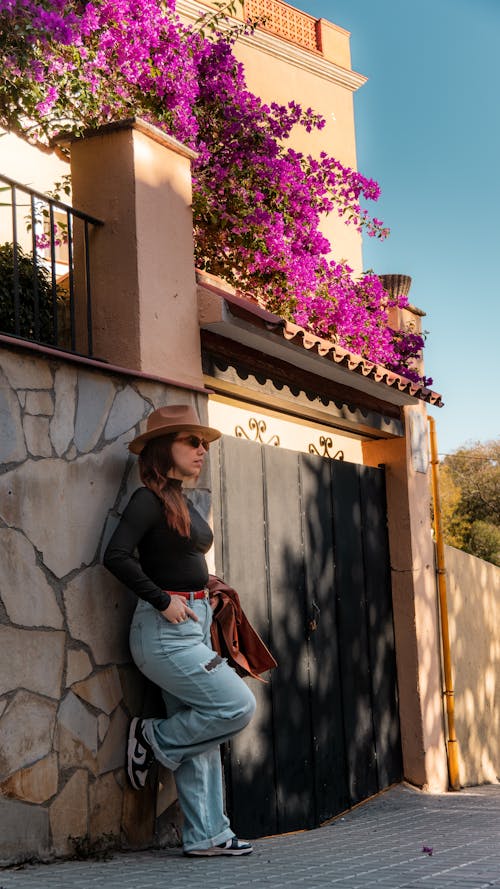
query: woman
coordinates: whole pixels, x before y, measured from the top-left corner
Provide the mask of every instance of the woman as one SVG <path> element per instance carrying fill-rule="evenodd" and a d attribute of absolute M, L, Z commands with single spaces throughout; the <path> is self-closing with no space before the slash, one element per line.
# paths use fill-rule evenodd
<path fill-rule="evenodd" d="M 103 556 L 105 566 L 139 597 L 130 632 L 130 649 L 137 667 L 162 689 L 167 718 L 132 719 L 128 738 L 127 771 L 130 784 L 137 790 L 144 786 L 149 768 L 154 758 L 174 772 L 180 805 L 184 815 L 183 846 L 185 855 L 246 855 L 252 852 L 251 844 L 236 838 L 224 813 L 221 764 L 219 745 L 244 728 L 252 717 L 256 701 L 245 683 L 210 647 L 210 627 L 212 612 L 206 589 L 208 570 L 204 555 L 212 544 L 212 530 L 182 492 L 183 482 L 198 479 L 209 444 L 222 433 L 200 424 L 196 411 L 185 404 L 156 409 L 148 418 L 147 431 L 129 443 L 129 450 L 138 455 L 142 486 L 133 494 Z"/>

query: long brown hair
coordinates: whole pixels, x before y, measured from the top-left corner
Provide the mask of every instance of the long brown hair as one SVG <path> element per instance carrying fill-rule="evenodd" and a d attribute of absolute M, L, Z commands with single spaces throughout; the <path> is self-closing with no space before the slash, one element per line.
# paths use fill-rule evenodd
<path fill-rule="evenodd" d="M 172 445 L 177 433 L 156 437 L 147 442 L 139 456 L 139 466 L 141 481 L 162 500 L 168 526 L 184 537 L 190 536 L 191 523 L 188 508 L 179 485 L 166 474 L 176 465 L 172 456 Z"/>

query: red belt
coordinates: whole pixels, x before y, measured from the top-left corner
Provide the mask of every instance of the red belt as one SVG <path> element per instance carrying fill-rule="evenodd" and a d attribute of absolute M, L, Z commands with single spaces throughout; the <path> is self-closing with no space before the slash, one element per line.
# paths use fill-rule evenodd
<path fill-rule="evenodd" d="M 171 596 L 175 595 L 185 597 L 183 598 L 189 599 L 192 597 L 195 599 L 204 599 L 209 597 L 208 590 L 204 589 L 196 591 L 189 592 L 177 591 L 171 591 L 167 590 L 163 591 Z"/>

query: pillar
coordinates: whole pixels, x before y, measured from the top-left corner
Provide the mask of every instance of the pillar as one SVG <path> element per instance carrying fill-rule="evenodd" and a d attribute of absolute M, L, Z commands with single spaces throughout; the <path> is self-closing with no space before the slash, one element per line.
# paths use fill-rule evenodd
<path fill-rule="evenodd" d="M 443 695 L 440 652 L 440 635 L 430 511 L 430 488 L 427 443 L 427 428 L 425 404 L 404 407 L 405 438 L 372 441 L 363 443 L 364 462 L 370 465 L 385 465 L 396 653 L 404 776 L 411 783 L 434 792 L 448 790 L 448 778 L 444 726 Z"/>
<path fill-rule="evenodd" d="M 106 126 L 71 142 L 71 165 L 74 206 L 104 222 L 91 233 L 91 277 L 94 355 L 117 365 L 202 387 L 201 353 L 197 311 L 192 217 L 191 164 L 196 154 L 144 121 L 134 120 Z"/>

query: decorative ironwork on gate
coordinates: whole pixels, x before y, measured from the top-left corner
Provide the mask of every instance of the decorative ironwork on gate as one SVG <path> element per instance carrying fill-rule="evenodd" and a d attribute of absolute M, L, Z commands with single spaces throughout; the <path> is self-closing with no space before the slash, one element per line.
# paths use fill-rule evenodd
<path fill-rule="evenodd" d="M 321 453 L 313 442 L 309 443 L 308 448 L 308 452 L 315 455 L 343 461 L 345 458 L 344 452 L 340 449 L 333 454 L 331 450 L 333 447 L 333 438 L 325 436 L 320 436 L 319 441 L 319 446 L 323 449 Z"/>
<path fill-rule="evenodd" d="M 243 438 L 263 444 L 271 445 L 276 447 L 280 447 L 280 439 L 277 434 L 273 434 L 268 441 L 264 441 L 263 436 L 267 429 L 266 424 L 264 420 L 259 420 L 255 417 L 251 417 L 248 422 L 249 429 L 253 434 L 252 438 L 239 424 L 235 428 L 235 434 L 237 438 Z"/>

